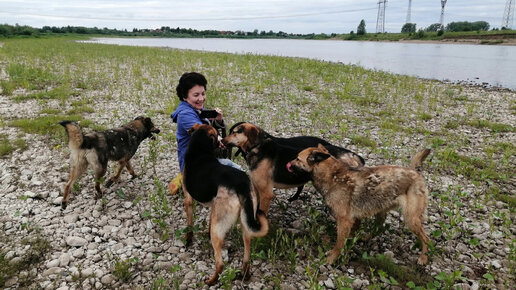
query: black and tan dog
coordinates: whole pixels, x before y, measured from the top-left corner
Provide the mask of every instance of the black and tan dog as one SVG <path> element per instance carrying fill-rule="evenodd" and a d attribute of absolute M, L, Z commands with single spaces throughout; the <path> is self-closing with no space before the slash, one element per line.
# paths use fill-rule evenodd
<path fill-rule="evenodd" d="M 423 265 L 428 261 L 427 255 L 429 238 L 425 232 L 423 225 L 427 203 L 428 191 L 423 176 L 416 170 L 430 153 L 430 149 L 425 149 L 419 152 L 412 158 L 409 168 L 405 167 L 385 165 L 372 167 L 353 168 L 330 155 L 324 146 L 320 145 L 306 149 L 299 153 L 298 157 L 287 164 L 289 171 L 308 173 L 312 176 L 313 185 L 323 196 L 327 205 L 332 211 L 337 223 L 337 241 L 332 250 L 328 253 L 327 262 L 331 264 L 337 259 L 355 222 L 361 219 L 377 215 L 383 218 L 390 209 L 402 208 L 404 220 L 409 229 L 421 240 L 422 250 L 417 263 Z"/>
<path fill-rule="evenodd" d="M 288 172 L 286 168 L 286 164 L 297 156 L 299 152 L 306 148 L 315 146 L 322 144 L 335 156 L 348 164 L 352 167 L 360 167 L 364 165 L 364 161 L 362 157 L 346 149 L 331 144 L 323 139 L 311 136 L 300 136 L 288 138 L 280 138 L 272 136 L 257 126 L 250 123 L 242 122 L 234 125 L 229 131 L 229 135 L 224 138 L 222 142 L 227 146 L 236 146 L 243 152 L 250 171 L 251 180 L 258 193 L 260 201 L 260 208 L 266 213 L 268 212 L 272 198 L 274 197 L 273 188 L 284 189 L 298 187 L 298 191 L 294 198 L 299 194 L 304 184 L 311 180 L 310 174 L 302 172 Z"/>
<path fill-rule="evenodd" d="M 189 131 L 191 137 L 185 157 L 185 167 L 183 173 L 183 187 L 185 195 L 185 207 L 187 218 L 187 224 L 190 228 L 193 224 L 193 199 L 211 207 L 210 220 L 210 236 L 215 255 L 215 273 L 205 283 L 210 285 L 216 282 L 223 269 L 222 248 L 225 236 L 240 216 L 244 246 L 244 254 L 242 272 L 245 278 L 249 278 L 250 243 L 252 237 L 263 237 L 268 231 L 268 222 L 264 213 L 258 210 L 258 200 L 252 186 L 249 178 L 244 172 L 229 166 L 220 164 L 215 155 L 215 149 L 219 147 L 218 133 L 212 126 L 195 124 Z M 187 245 L 191 243 L 192 233 L 188 232 L 186 237 Z"/>
<path fill-rule="evenodd" d="M 69 147 L 71 151 L 70 158 L 70 174 L 69 179 L 65 186 L 63 195 L 62 208 L 66 208 L 68 202 L 70 189 L 75 180 L 84 173 L 89 165 L 93 167 L 95 178 L 96 199 L 102 196 L 102 191 L 100 188 L 100 183 L 107 170 L 108 161 L 118 161 L 119 165 L 115 174 L 106 182 L 105 186 L 108 187 L 118 180 L 123 169 L 126 167 L 134 179 L 137 176 L 132 167 L 130 160 L 138 149 L 140 143 L 147 138 L 154 138 L 153 134 L 158 134 L 160 130 L 156 128 L 150 118 L 141 116 L 121 127 L 100 132 L 92 132 L 84 135 L 79 125 L 71 121 L 63 121 L 58 123 L 66 129 L 69 140 Z"/>

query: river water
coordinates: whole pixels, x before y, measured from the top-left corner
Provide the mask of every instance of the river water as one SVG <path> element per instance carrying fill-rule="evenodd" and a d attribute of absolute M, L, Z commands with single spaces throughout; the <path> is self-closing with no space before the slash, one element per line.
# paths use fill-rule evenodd
<path fill-rule="evenodd" d="M 290 57 L 299 57 L 357 65 L 367 68 L 423 78 L 454 82 L 460 82 L 516 90 L 516 46 L 459 44 L 434 43 L 375 42 L 363 41 L 298 40 L 288 39 L 244 39 L 194 38 L 96 38 L 85 42 L 92 42 L 108 44 L 163 47 L 243 54 L 249 53 L 263 55 L 272 55 Z"/>

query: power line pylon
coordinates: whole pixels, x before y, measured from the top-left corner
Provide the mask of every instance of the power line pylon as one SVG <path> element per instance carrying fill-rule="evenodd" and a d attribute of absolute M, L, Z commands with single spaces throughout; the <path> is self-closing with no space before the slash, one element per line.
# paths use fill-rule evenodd
<path fill-rule="evenodd" d="M 507 0 L 504 12 L 504 14 L 501 27 L 504 28 L 508 29 L 512 29 L 512 27 L 514 16 L 514 12 L 515 8 L 516 0 Z"/>
<path fill-rule="evenodd" d="M 406 23 L 411 23 L 411 4 L 412 0 L 409 0 L 408 8 L 407 12 Z"/>
<path fill-rule="evenodd" d="M 441 7 L 440 23 L 440 29 L 443 30 L 444 30 L 444 13 L 445 7 L 447 0 L 441 0 L 441 5 L 442 9 Z"/>
<path fill-rule="evenodd" d="M 378 5 L 378 13 L 377 20 L 376 33 L 384 33 L 385 31 L 385 8 L 387 0 L 379 0 Z"/>

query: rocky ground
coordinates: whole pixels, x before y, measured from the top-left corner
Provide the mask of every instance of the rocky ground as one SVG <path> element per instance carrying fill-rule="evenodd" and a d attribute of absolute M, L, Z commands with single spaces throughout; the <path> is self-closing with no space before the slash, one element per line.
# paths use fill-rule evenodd
<path fill-rule="evenodd" d="M 4 288 L 82 289 L 126 289 L 173 288 L 184 289 L 207 288 L 202 281 L 214 271 L 213 254 L 206 229 L 208 213 L 207 207 L 196 206 L 196 224 L 200 226 L 192 246 L 186 249 L 180 234 L 185 225 L 182 195 L 166 195 L 165 184 L 178 173 L 175 143 L 165 133 L 154 143 L 148 140 L 143 142 L 132 162 L 140 177 L 133 180 L 124 172 L 120 182 L 107 189 L 103 198 L 95 201 L 92 174 L 84 175 L 74 188 L 68 208 L 63 211 L 60 206 L 63 187 L 68 177 L 68 149 L 46 136 L 21 133 L 19 129 L 0 125 L 0 133 L 15 139 L 21 135 L 29 147 L 23 151 L 19 150 L 0 160 L 0 239 L 5 260 L 14 266 L 43 241 L 48 241 L 47 249 L 40 254 L 42 262 L 17 273 L 6 281 Z M 475 185 L 462 175 L 442 172 L 426 166 L 424 170 L 432 196 L 429 201 L 427 231 L 431 233 L 443 228 L 438 221 L 445 221 L 452 226 L 441 236 L 431 236 L 436 248 L 429 264 L 422 271 L 434 277 L 442 272 L 448 273 L 448 278 L 458 271 L 450 283 L 464 289 L 494 288 L 502 289 L 514 286 L 514 241 L 516 232 L 513 213 L 506 202 L 482 198 L 490 185 Z M 419 250 L 413 248 L 416 238 L 402 227 L 398 212 L 392 212 L 387 219 L 389 230 L 382 234 L 356 243 L 349 263 L 330 266 L 320 263 L 320 259 L 302 249 L 297 249 L 294 263 L 278 254 L 278 259 L 255 257 L 252 265 L 253 275 L 249 282 L 235 281 L 231 283 L 222 282 L 211 288 L 226 287 L 256 289 L 280 287 L 284 289 L 337 288 L 344 277 L 352 278 L 343 284 L 356 289 L 372 286 L 389 287 L 377 278 L 372 278 L 370 270 L 355 261 L 365 252 L 390 256 L 397 263 L 414 269 Z M 290 203 L 286 200 L 294 191 L 276 190 L 277 196 L 271 208 L 270 223 L 274 227 L 304 238 L 313 235 L 314 220 L 321 220 L 334 225 L 320 197 L 311 186 L 306 186 L 300 200 Z M 0 95 L 0 113 L 5 120 L 34 115 L 39 104 L 35 101 L 13 102 L 10 97 Z M 239 269 L 242 258 L 242 244 L 236 231 L 226 239 L 224 256 L 227 269 Z M 472 99 L 484 98 L 485 106 L 500 107 L 503 91 L 486 91 L 480 88 L 466 88 L 466 95 Z M 349 144 L 349 139 L 343 138 L 341 144 L 363 155 L 369 165 L 381 164 L 383 159 L 366 148 Z M 163 132 L 174 132 L 174 127 L 166 114 L 152 117 Z M 131 120 L 133 111 L 131 107 L 118 104 L 120 120 Z M 503 192 L 516 197 L 516 181 L 514 177 L 501 187 Z M 87 119 L 105 124 L 109 116 L 91 113 Z M 329 248 L 334 238 L 331 234 L 322 236 L 320 246 Z M 515 134 L 510 132 L 498 138 L 505 142 L 516 142 Z M 480 151 L 473 140 L 483 133 L 471 131 L 472 148 L 466 150 Z M 393 156 L 399 156 L 398 164 L 404 158 L 402 148 L 394 148 Z M 508 113 L 505 123 L 515 125 L 515 116 Z M 283 135 L 296 135 L 298 132 L 282 132 Z M 315 219 L 314 210 L 324 216 Z M 156 148 L 160 148 L 158 158 L 154 158 Z M 507 160 L 514 166 L 515 156 Z M 317 241 L 313 241 L 313 249 L 317 250 Z M 232 272 L 225 272 L 224 277 L 230 277 Z M 439 197 L 451 192 L 447 198 Z M 168 230 L 169 236 L 163 239 Z"/>

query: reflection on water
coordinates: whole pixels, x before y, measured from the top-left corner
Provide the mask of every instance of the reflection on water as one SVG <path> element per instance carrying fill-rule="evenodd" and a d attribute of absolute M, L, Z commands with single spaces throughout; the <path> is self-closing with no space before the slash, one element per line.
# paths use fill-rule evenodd
<path fill-rule="evenodd" d="M 96 38 L 94 42 L 110 44 L 141 46 L 172 47 L 172 48 L 234 53 L 247 53 L 296 57 L 300 57 L 359 65 L 366 68 L 386 71 L 394 73 L 415 76 L 423 78 L 482 84 L 516 90 L 516 46 L 495 46 L 460 44 L 383 42 L 308 40 L 274 39 L 215 39 L 211 38 L 203 39 L 165 38 Z"/>

